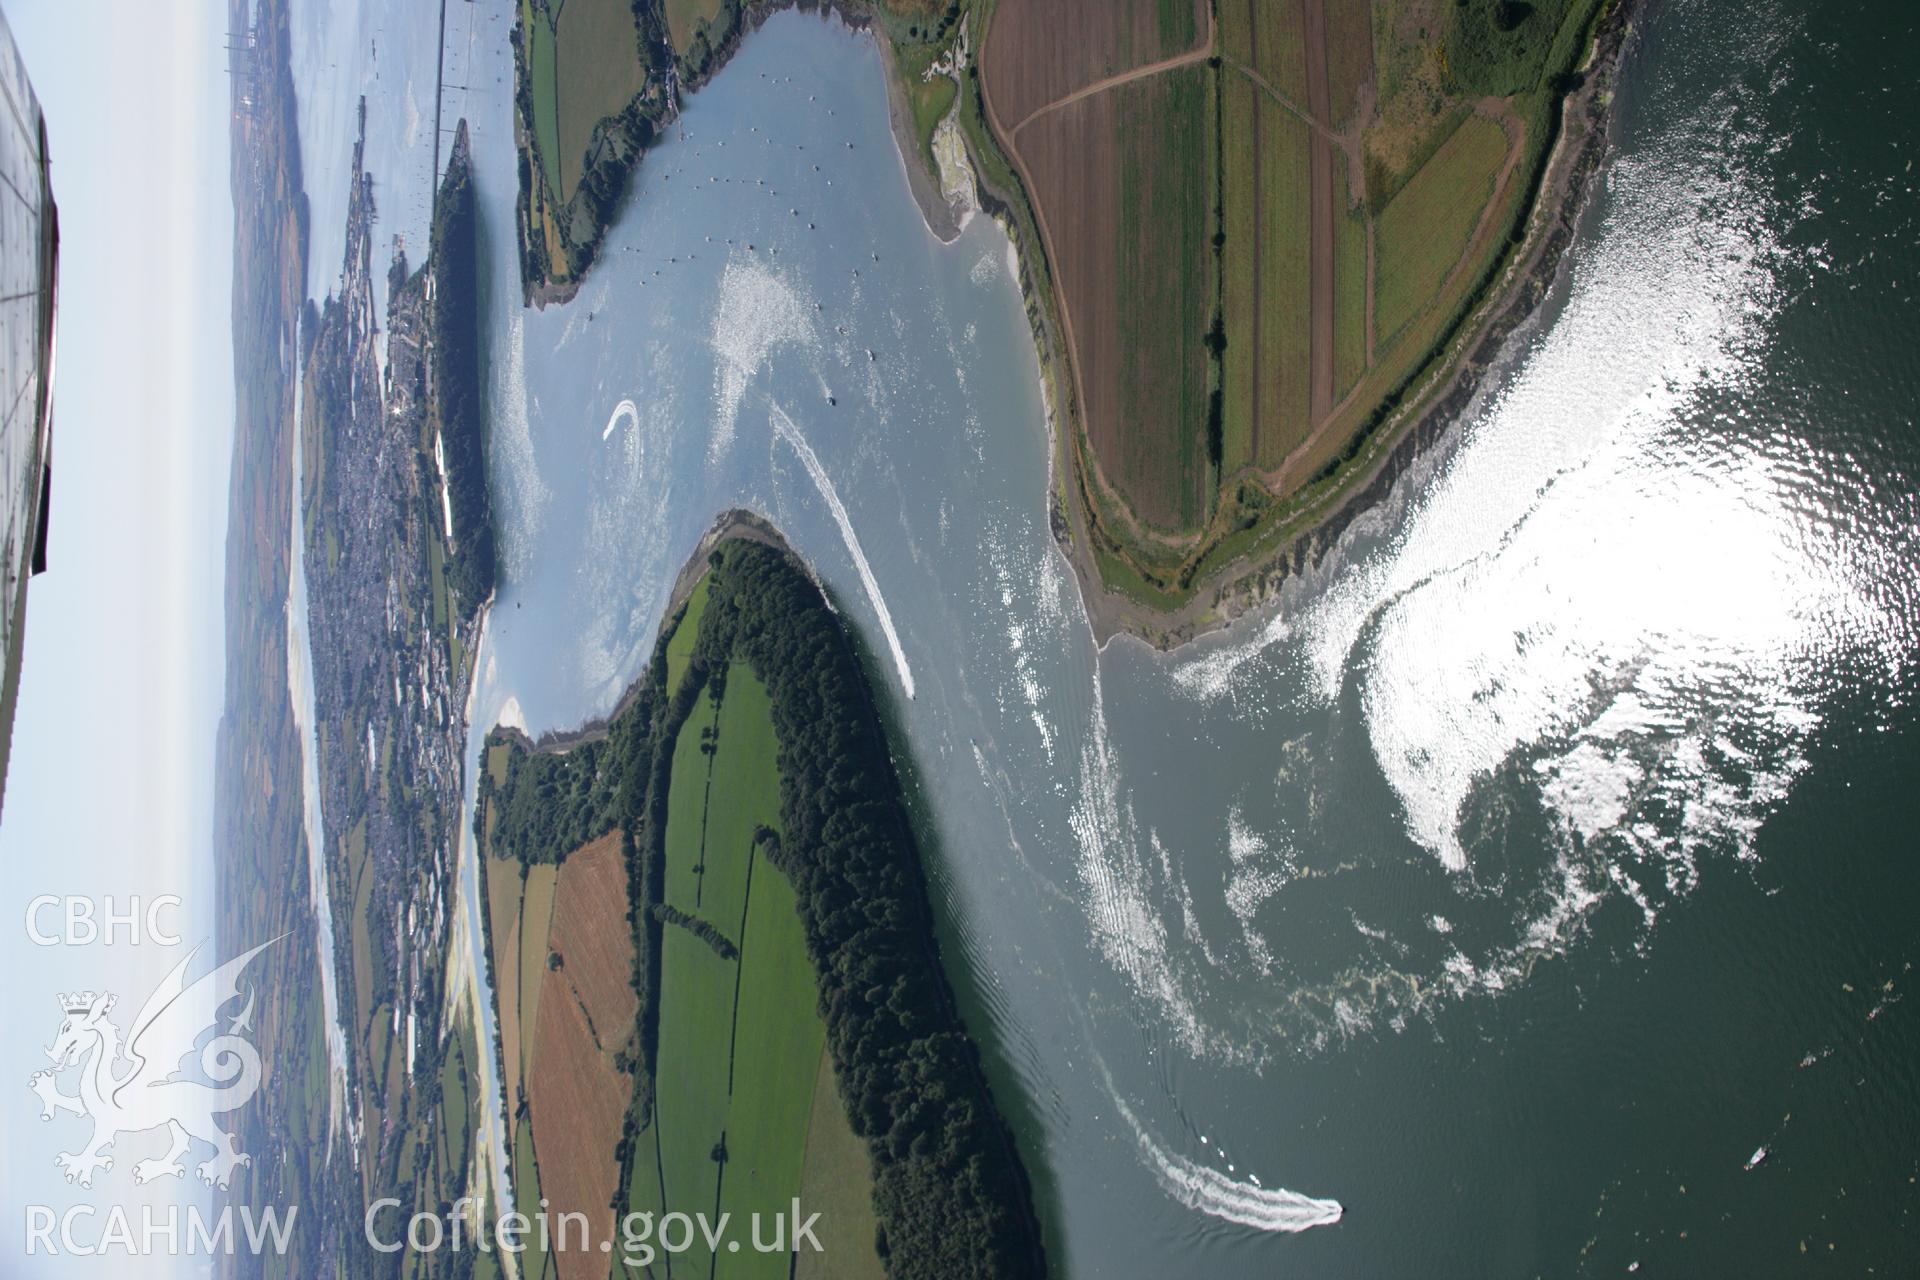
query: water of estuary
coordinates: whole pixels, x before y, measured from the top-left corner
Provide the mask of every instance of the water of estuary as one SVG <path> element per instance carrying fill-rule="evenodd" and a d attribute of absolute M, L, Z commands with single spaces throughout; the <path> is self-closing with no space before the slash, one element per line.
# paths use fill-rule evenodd
<path fill-rule="evenodd" d="M 519 307 L 511 235 L 515 175 L 505 92 L 472 95 L 492 284 L 494 483 L 505 557 L 474 704 L 474 742 L 502 714 L 539 734 L 604 714 L 646 661 L 673 576 L 718 509 L 751 505 L 781 526 L 856 623 L 894 700 L 948 945 L 1038 1185 L 1058 1271 L 1071 1275 L 1471 1274 L 1776 1270 L 1790 1258 L 1851 1275 L 1891 1267 L 1913 1230 L 1920 1147 L 1916 819 L 1917 498 L 1913 301 L 1920 271 L 1911 157 L 1920 96 L 1902 60 L 1915 20 L 1888 7 L 1669 0 L 1647 10 L 1619 91 L 1616 156 L 1576 241 L 1571 272 L 1464 425 L 1271 612 L 1168 657 L 1123 640 L 1097 651 L 1047 526 L 1048 452 L 1038 374 L 1004 236 L 984 217 L 942 246 L 918 218 L 888 132 L 879 53 L 867 39 L 814 16 L 778 15 L 688 107 L 681 132 L 650 156 L 581 296 L 540 313 Z"/>

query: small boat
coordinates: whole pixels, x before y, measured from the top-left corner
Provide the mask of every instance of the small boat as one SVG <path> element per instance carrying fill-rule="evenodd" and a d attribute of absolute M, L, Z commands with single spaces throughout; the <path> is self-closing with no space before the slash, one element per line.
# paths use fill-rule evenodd
<path fill-rule="evenodd" d="M 1767 1147 L 1763 1145 L 1757 1148 L 1743 1167 L 1747 1170 L 1753 1170 L 1766 1160 L 1770 1154 Z"/>
<path fill-rule="evenodd" d="M 866 353 L 867 357 L 871 363 L 876 361 L 875 354 L 871 348 L 867 348 Z"/>

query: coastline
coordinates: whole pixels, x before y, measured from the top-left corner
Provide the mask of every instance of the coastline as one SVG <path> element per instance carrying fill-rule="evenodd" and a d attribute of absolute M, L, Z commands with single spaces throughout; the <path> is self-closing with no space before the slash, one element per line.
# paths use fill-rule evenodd
<path fill-rule="evenodd" d="M 1035 1197 L 1051 1181 L 1028 1167 L 1021 1145 L 994 1093 L 980 1040 L 963 1013 L 980 1014 L 970 968 L 949 974 L 942 942 L 952 936 L 929 891 L 932 874 L 908 798 L 910 772 L 897 753 L 898 708 L 863 641 L 814 570 L 767 518 L 747 508 L 730 508 L 714 519 L 676 575 L 650 658 L 612 711 L 570 731 L 531 738 L 523 730 L 496 726 L 486 741 L 511 747 L 505 794 L 525 798 L 515 787 L 538 786 L 545 805 L 549 783 L 527 783 L 517 769 L 589 744 L 602 744 L 574 774 L 577 797 L 611 795 L 624 808 L 629 865 L 652 936 L 644 971 L 652 985 L 640 1008 L 642 1046 L 657 1044 L 660 897 L 665 865 L 665 784 L 658 742 L 672 746 L 706 676 L 687 675 L 671 701 L 660 698 L 667 646 L 695 586 L 711 574 L 745 573 L 742 583 L 714 591 L 690 661 L 750 664 L 774 694 L 773 723 L 781 737 L 782 833 L 772 836 L 774 859 L 799 888 L 837 904 L 833 913 L 800 905 L 836 1079 L 872 1169 L 874 1208 L 885 1231 L 882 1257 L 907 1260 L 909 1275 L 958 1259 L 965 1274 L 1047 1275 L 1046 1228 Z M 933 1062 L 922 1044 L 939 1041 L 942 1088 L 927 1105 L 944 1108 L 947 1142 L 897 1150 L 884 1137 L 900 1124 L 893 1095 L 874 1082 L 903 1061 Z M 912 1017 L 901 1016 L 890 1001 L 871 1008 L 831 995 L 878 958 L 925 995 Z M 485 907 L 488 857 L 557 863 L 578 846 L 578 835 L 525 825 L 510 856 L 481 850 L 478 839 L 462 840 L 477 856 L 477 903 Z M 975 1230 L 943 1233 L 909 1203 L 937 1190 Z M 643 797 L 601 791 L 604 778 L 621 776 L 636 750 L 649 778 Z M 846 926 L 847 911 L 872 913 L 869 924 Z M 890 879 L 875 869 L 899 861 L 906 874 Z M 639 716 L 652 732 L 635 733 L 623 716 Z M 526 806 L 509 797 L 502 812 L 525 812 Z M 643 1047 L 641 1076 L 657 1066 Z M 850 805 L 847 788 L 866 798 Z M 482 830 L 478 810 L 469 837 Z M 888 1050 L 903 1035 L 908 1048 Z"/>
<path fill-rule="evenodd" d="M 921 159 L 913 130 L 912 112 L 908 103 L 897 50 L 881 24 L 868 22 L 866 26 L 880 49 L 887 98 L 890 127 L 909 190 L 930 233 L 942 244 L 950 244 L 957 239 L 965 223 L 939 189 L 936 174 L 929 171 Z M 958 111 L 958 97 L 952 111 Z"/>
<path fill-rule="evenodd" d="M 1077 408 L 1070 405 L 1060 422 L 1061 353 L 1052 299 L 1037 298 L 1031 257 L 1041 249 L 1010 233 L 1036 346 L 1050 435 L 1049 522 L 1061 553 L 1073 571 L 1096 646 L 1103 649 L 1115 636 L 1128 635 L 1162 652 L 1172 651 L 1275 601 L 1284 583 L 1321 562 L 1353 521 L 1385 499 L 1398 479 L 1464 417 L 1490 368 L 1496 365 L 1509 339 L 1529 321 L 1567 267 L 1566 252 L 1609 144 L 1613 82 L 1634 29 L 1639 0 L 1615 0 L 1596 21 L 1586 62 L 1558 106 L 1556 135 L 1535 183 L 1524 237 L 1466 314 L 1444 352 L 1416 377 L 1404 404 L 1369 433 L 1344 483 L 1262 535 L 1255 545 L 1197 581 L 1181 603 L 1169 609 L 1131 597 L 1104 581 L 1088 518 L 1087 477 L 1073 437 Z M 1006 230 L 1015 226 L 1005 195 L 992 187 L 969 148 L 983 205 Z"/>
<path fill-rule="evenodd" d="M 725 540 L 760 542 L 791 557 L 819 587 L 822 583 L 811 565 L 791 547 L 770 520 L 751 509 L 736 507 L 722 511 L 702 535 L 677 574 L 661 616 L 662 627 L 676 616 L 707 569 L 711 551 Z M 536 738 L 518 726 L 501 723 L 489 727 L 487 734 L 500 736 L 533 753 L 561 753 L 605 737 L 612 723 L 629 710 L 651 677 L 651 661 L 636 673 L 610 710 L 568 730 L 548 730 Z"/>
<path fill-rule="evenodd" d="M 898 53 L 882 22 L 877 21 L 871 7 L 875 0 L 767 0 L 744 7 L 738 22 L 718 46 L 706 71 L 678 85 L 672 119 L 677 119 L 685 98 L 700 91 L 728 66 L 746 38 L 754 34 L 776 13 L 789 10 L 837 19 L 851 31 L 870 34 L 879 49 L 887 98 L 890 129 L 908 188 L 929 232 L 942 244 L 951 244 L 963 230 L 966 218 L 941 192 L 938 175 L 920 157 Z M 542 311 L 549 305 L 566 305 L 578 295 L 599 259 L 597 250 L 577 273 L 557 282 L 543 275 L 538 280 L 527 277 L 526 245 L 522 242 L 520 256 L 523 305 Z M 514 114 L 515 148 L 525 158 L 533 154 L 517 107 Z M 657 145 L 660 133 L 639 148 L 626 177 L 628 184 Z M 524 203 L 527 194 L 520 192 L 521 224 L 515 234 L 524 240 Z M 631 196 L 630 187 L 619 203 L 621 208 Z"/>
<path fill-rule="evenodd" d="M 1145 597 L 1107 581 L 1102 547 L 1084 442 L 1077 439 L 1079 408 L 1050 264 L 1014 168 L 1004 175 L 1017 189 L 1005 190 L 994 181 L 1002 150 L 985 94 L 963 77 L 949 123 L 963 137 L 973 206 L 993 217 L 1007 235 L 1035 346 L 1049 443 L 1048 524 L 1073 572 L 1097 647 L 1124 633 L 1167 652 L 1274 602 L 1285 582 L 1319 563 L 1357 517 L 1381 503 L 1401 476 L 1461 420 L 1510 339 L 1532 316 L 1564 271 L 1567 248 L 1606 150 L 1614 78 L 1632 33 L 1639 0 L 1615 0 L 1595 19 L 1585 61 L 1556 105 L 1553 141 L 1534 176 L 1519 240 L 1483 281 L 1439 352 L 1408 384 L 1400 406 L 1356 433 L 1351 459 L 1327 491 L 1282 512 L 1221 564 L 1200 563 L 1176 600 Z M 930 234 L 944 245 L 957 238 L 968 214 L 948 199 L 916 140 L 900 59 L 887 30 L 867 0 L 769 0 L 749 5 L 701 75 L 680 86 L 682 96 L 704 88 L 773 14 L 789 9 L 839 19 L 849 30 L 870 33 L 881 53 L 890 129 L 910 193 Z M 563 283 L 523 282 L 527 304 L 540 308 L 576 297 L 592 264 Z M 970 90 L 981 118 L 961 127 Z"/>

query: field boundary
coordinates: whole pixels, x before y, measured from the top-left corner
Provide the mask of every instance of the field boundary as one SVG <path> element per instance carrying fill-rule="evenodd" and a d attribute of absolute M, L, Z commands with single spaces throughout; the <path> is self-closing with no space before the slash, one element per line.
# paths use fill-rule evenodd
<path fill-rule="evenodd" d="M 1059 313 L 1052 326 L 1066 341 L 1048 344 L 1043 305 L 1028 297 L 1046 384 L 1059 384 L 1058 359 L 1070 362 L 1066 397 L 1050 397 L 1055 453 L 1053 533 L 1074 569 L 1097 643 L 1126 632 L 1162 650 L 1177 647 L 1273 599 L 1283 582 L 1322 558 L 1355 513 L 1383 496 L 1385 485 L 1459 416 L 1510 334 L 1527 319 L 1558 273 L 1593 174 L 1604 157 L 1615 73 L 1631 35 L 1636 0 L 1599 0 L 1558 26 L 1563 71 L 1509 102 L 1496 116 L 1510 140 L 1521 125 L 1518 159 L 1510 148 L 1467 243 L 1446 270 L 1442 289 L 1450 299 L 1443 314 L 1430 308 L 1404 345 L 1383 344 L 1377 303 L 1383 249 L 1363 187 L 1355 228 L 1337 227 L 1337 236 L 1364 235 L 1364 316 L 1353 317 L 1361 289 L 1354 261 L 1336 283 L 1351 309 L 1333 315 L 1360 380 L 1324 395 L 1311 440 L 1264 469 L 1218 471 L 1219 493 L 1203 526 L 1173 530 L 1147 529 L 1109 479 L 1089 433 L 1083 353 L 1058 267 L 1058 228 L 1037 194 L 1031 161 L 1009 136 L 987 67 L 979 79 L 980 116 L 1014 183 L 1010 229 L 1022 253 L 1049 267 L 1022 267 Z M 1343 131 L 1279 93 L 1271 96 L 1331 144 L 1347 152 L 1350 211 L 1355 183 L 1365 183 L 1360 131 L 1379 117 L 1371 80 L 1345 87 Z M 1277 495 L 1262 485 L 1276 475 L 1305 480 L 1297 490 Z M 1228 66 L 1272 90 L 1230 53 L 1219 53 L 1215 70 Z M 995 170 L 985 154 L 974 159 L 983 182 Z M 1458 98 L 1462 115 L 1473 113 L 1477 98 Z M 1364 404 L 1353 397 L 1365 380 L 1372 395 Z M 1220 35 L 1210 14 L 1210 39 Z"/>

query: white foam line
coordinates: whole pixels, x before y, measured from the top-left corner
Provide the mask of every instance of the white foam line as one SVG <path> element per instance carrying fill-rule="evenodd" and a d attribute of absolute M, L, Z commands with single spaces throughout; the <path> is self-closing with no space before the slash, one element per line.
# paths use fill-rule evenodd
<path fill-rule="evenodd" d="M 611 437 L 624 417 L 637 429 L 639 421 L 636 403 L 631 399 L 622 399 L 617 405 L 610 416 L 602 436 L 603 441 Z"/>
<path fill-rule="evenodd" d="M 788 415 L 769 398 L 770 423 L 776 431 L 796 452 L 828 506 L 857 569 L 865 590 L 877 615 L 906 696 L 911 701 L 915 696 L 915 687 L 909 665 L 885 602 L 844 507 L 819 460 Z"/>
<path fill-rule="evenodd" d="M 1297 1233 L 1339 1221 L 1344 1211 L 1339 1201 L 1312 1197 L 1282 1188 L 1266 1188 L 1250 1182 L 1239 1181 L 1162 1148 L 1143 1127 L 1108 1080 L 1117 1108 L 1134 1132 L 1143 1157 L 1168 1195 L 1190 1209 L 1264 1232 Z"/>

